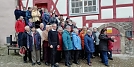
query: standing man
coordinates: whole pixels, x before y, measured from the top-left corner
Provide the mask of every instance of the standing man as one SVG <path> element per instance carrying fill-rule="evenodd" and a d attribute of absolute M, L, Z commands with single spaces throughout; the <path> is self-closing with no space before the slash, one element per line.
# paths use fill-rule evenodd
<path fill-rule="evenodd" d="M 14 14 L 17 21 L 20 17 L 21 15 L 22 17 L 22 12 L 19 8 L 19 6 L 16 6 L 16 8 L 14 12 Z"/>
<path fill-rule="evenodd" d="M 58 47 L 59 49 L 59 42 L 58 31 L 56 31 L 57 27 L 57 25 L 56 24 L 52 24 L 52 31 L 51 29 L 48 33 L 48 41 L 50 45 L 51 57 L 51 67 L 57 67 L 59 66 L 54 63 L 56 63 L 55 58 L 56 60 L 56 52 Z"/>
<path fill-rule="evenodd" d="M 70 61 L 71 57 L 71 50 L 73 50 L 73 46 L 70 33 L 71 31 L 71 27 L 68 25 L 67 25 L 64 31 L 62 36 L 63 42 L 63 48 L 65 56 L 65 66 L 66 66 L 70 67 L 71 63 Z"/>
<path fill-rule="evenodd" d="M 31 36 L 30 31 L 30 27 L 29 26 L 25 26 L 25 31 L 22 36 L 22 45 L 26 47 L 27 49 L 27 50 L 24 57 L 23 58 L 24 63 L 27 63 L 27 56 L 29 59 L 29 61 L 33 61 L 31 59 L 31 52 L 29 48 L 31 46 L 30 42 L 31 44 L 30 39 Z M 28 56 L 27 54 L 28 51 Z"/>
<path fill-rule="evenodd" d="M 93 28 L 93 33 L 96 38 L 95 39 L 95 44 L 94 42 L 95 48 L 94 56 L 95 54 L 95 56 L 99 56 L 99 40 L 100 42 L 99 37 L 100 33 L 98 31 L 96 27 Z"/>
<path fill-rule="evenodd" d="M 31 14 L 32 8 L 30 7 L 28 7 L 28 10 L 26 12 L 26 19 L 25 17 L 26 21 L 26 25 L 28 25 L 29 21 L 29 19 L 33 18 L 32 17 Z"/>
<path fill-rule="evenodd" d="M 50 14 L 49 14 L 47 9 L 45 9 L 45 11 L 42 15 L 42 21 L 44 25 L 44 30 L 46 26 L 49 22 L 50 18 Z"/>
<path fill-rule="evenodd" d="M 20 16 L 20 17 L 17 21 L 15 25 L 15 29 L 18 34 L 18 44 L 20 48 L 22 45 L 21 41 L 22 39 L 22 35 L 24 31 L 25 24 L 24 20 L 22 16 Z"/>
<path fill-rule="evenodd" d="M 41 47 L 40 49 L 41 44 L 40 46 L 41 42 L 41 38 L 40 34 L 36 31 L 35 27 L 32 27 L 31 31 L 32 29 L 32 40 L 33 40 L 32 44 L 31 48 L 32 46 L 32 65 L 35 65 L 36 61 L 38 65 L 41 65 L 40 60 L 40 53 Z"/>

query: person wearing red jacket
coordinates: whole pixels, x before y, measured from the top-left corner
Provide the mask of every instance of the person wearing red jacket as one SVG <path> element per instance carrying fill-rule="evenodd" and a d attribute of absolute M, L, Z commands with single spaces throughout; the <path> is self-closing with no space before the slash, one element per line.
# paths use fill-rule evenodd
<path fill-rule="evenodd" d="M 56 61 L 58 64 L 61 60 L 62 47 L 63 41 L 62 40 L 62 36 L 63 28 L 62 27 L 58 27 L 58 31 L 57 29 L 58 33 L 59 41 L 59 48 L 57 48 L 57 52 L 56 57 L 57 55 L 56 59 Z"/>
<path fill-rule="evenodd" d="M 24 20 L 22 16 L 20 16 L 20 18 L 16 21 L 15 28 L 15 29 L 18 34 L 18 46 L 21 47 L 22 46 L 21 41 L 22 35 L 24 31 L 25 25 L 25 24 Z"/>

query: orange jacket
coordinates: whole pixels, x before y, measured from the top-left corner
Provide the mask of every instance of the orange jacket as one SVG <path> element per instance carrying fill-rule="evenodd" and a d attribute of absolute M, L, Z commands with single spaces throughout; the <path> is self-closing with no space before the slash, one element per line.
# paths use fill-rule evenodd
<path fill-rule="evenodd" d="M 57 48 L 58 51 L 62 51 L 62 43 L 63 45 L 62 40 L 62 34 L 58 33 L 59 41 L 59 46 L 61 47 Z"/>
<path fill-rule="evenodd" d="M 86 33 L 87 32 L 81 31 L 79 35 L 81 39 L 82 50 L 83 48 L 84 50 L 84 37 Z"/>

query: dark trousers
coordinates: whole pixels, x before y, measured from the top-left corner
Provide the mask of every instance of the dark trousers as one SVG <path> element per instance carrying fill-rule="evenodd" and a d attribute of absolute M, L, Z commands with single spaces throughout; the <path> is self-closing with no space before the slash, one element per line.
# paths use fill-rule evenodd
<path fill-rule="evenodd" d="M 79 56 L 79 50 L 74 50 L 74 62 L 78 62 Z"/>
<path fill-rule="evenodd" d="M 51 50 L 51 65 L 55 65 L 56 61 L 56 57 L 57 47 L 52 46 L 54 47 L 49 49 Z"/>
<path fill-rule="evenodd" d="M 99 56 L 99 52 L 100 54 L 99 49 L 99 45 L 95 45 L 95 50 L 94 54 L 95 56 Z"/>
<path fill-rule="evenodd" d="M 31 56 L 31 51 L 27 49 L 27 50 L 24 57 L 23 58 L 24 61 L 27 61 L 27 56 L 29 59 L 29 61 L 32 61 Z"/>
<path fill-rule="evenodd" d="M 80 55 L 82 59 L 86 59 L 87 57 L 87 55 L 84 49 L 82 49 Z"/>
<path fill-rule="evenodd" d="M 108 54 L 107 56 L 108 51 L 101 51 L 102 57 L 101 56 L 102 62 L 106 65 L 108 65 Z"/>
<path fill-rule="evenodd" d="M 62 51 L 57 51 L 56 56 L 56 62 L 60 62 L 61 60 L 62 54 L 61 56 Z"/>
<path fill-rule="evenodd" d="M 48 63 L 50 63 L 50 49 L 48 45 L 48 41 L 44 41 L 43 44 L 43 60 Z"/>
<path fill-rule="evenodd" d="M 65 57 L 65 64 L 69 64 L 70 63 L 71 55 L 70 51 L 69 50 L 65 50 L 67 51 L 64 51 Z"/>
<path fill-rule="evenodd" d="M 92 56 L 92 53 L 91 52 L 87 52 L 87 60 L 88 64 L 92 61 L 90 60 Z"/>
<path fill-rule="evenodd" d="M 23 32 L 19 32 L 18 35 L 18 43 L 19 49 L 22 45 L 22 36 Z"/>

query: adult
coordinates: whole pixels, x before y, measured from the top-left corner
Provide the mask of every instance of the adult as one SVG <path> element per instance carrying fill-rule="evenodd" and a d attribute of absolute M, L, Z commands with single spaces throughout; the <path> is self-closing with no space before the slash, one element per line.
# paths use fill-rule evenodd
<path fill-rule="evenodd" d="M 85 59 L 86 58 L 86 54 L 84 48 L 84 38 L 86 34 L 87 30 L 87 27 L 85 26 L 83 26 L 82 30 L 79 35 L 81 39 L 81 43 L 82 47 L 81 55 L 82 59 Z"/>
<path fill-rule="evenodd" d="M 32 8 L 30 7 L 28 7 L 28 10 L 26 12 L 26 19 L 25 17 L 26 21 L 26 25 L 28 25 L 29 21 L 29 19 L 33 18 L 32 17 L 31 14 Z"/>
<path fill-rule="evenodd" d="M 95 44 L 94 42 L 95 48 L 94 56 L 95 54 L 95 56 L 99 56 L 99 52 L 100 54 L 99 49 L 99 37 L 100 33 L 98 31 L 96 27 L 93 28 L 93 32 L 95 39 Z"/>
<path fill-rule="evenodd" d="M 36 62 L 38 65 L 41 65 L 40 58 L 40 53 L 41 47 L 40 49 L 41 44 L 40 46 L 41 42 L 41 38 L 40 34 L 36 31 L 35 27 L 33 26 L 31 30 L 32 30 L 32 38 L 33 40 L 31 48 L 32 46 L 32 53 L 31 51 L 32 55 L 32 65 L 35 65 Z"/>
<path fill-rule="evenodd" d="M 27 11 L 26 7 L 23 7 L 22 15 L 26 23 L 26 11 Z"/>
<path fill-rule="evenodd" d="M 14 14 L 17 21 L 20 17 L 21 15 L 22 17 L 22 12 L 19 8 L 19 6 L 16 6 L 16 8 L 14 12 Z"/>
<path fill-rule="evenodd" d="M 101 57 L 102 55 L 101 59 L 102 61 L 100 62 L 104 63 L 105 66 L 109 66 L 108 63 L 108 54 L 107 56 L 108 50 L 108 44 L 109 40 L 112 41 L 114 41 L 112 40 L 116 37 L 112 36 L 110 39 L 106 34 L 106 30 L 107 31 L 105 28 L 101 30 L 99 37 L 100 40 L 99 45 L 99 49 L 101 52 Z"/>
<path fill-rule="evenodd" d="M 32 20 L 32 18 L 30 18 L 28 24 L 28 25 L 30 28 L 34 26 L 34 24 Z"/>
<path fill-rule="evenodd" d="M 65 56 L 65 66 L 66 66 L 70 67 L 71 63 L 70 61 L 71 57 L 71 52 L 69 51 L 73 50 L 73 47 L 71 38 L 70 34 L 71 30 L 71 27 L 70 26 L 66 26 L 65 30 L 64 31 L 62 36 L 63 40 L 63 48 Z"/>
<path fill-rule="evenodd" d="M 33 22 L 35 22 L 40 21 L 40 17 L 41 15 L 37 8 L 37 6 L 34 6 L 31 14 L 32 16 Z"/>
<path fill-rule="evenodd" d="M 43 46 L 43 57 L 45 64 L 45 65 L 49 65 L 50 61 L 50 53 L 48 52 L 50 52 L 48 40 L 48 33 L 50 29 L 49 25 L 46 25 L 46 31 L 45 29 L 42 33 Z"/>
<path fill-rule="evenodd" d="M 47 9 L 45 9 L 45 11 L 42 16 L 42 22 L 44 25 L 44 29 L 46 25 L 49 24 L 50 16 L 50 14 L 49 14 Z"/>
<path fill-rule="evenodd" d="M 62 55 L 61 57 L 63 43 L 62 38 L 63 28 L 62 27 L 58 27 L 57 32 L 58 30 L 59 43 L 59 48 L 57 48 L 57 50 L 56 61 L 58 64 L 61 60 Z"/>
<path fill-rule="evenodd" d="M 31 37 L 30 31 L 30 27 L 29 26 L 25 26 L 25 31 L 22 36 L 22 46 L 25 46 L 27 49 L 24 57 L 23 58 L 24 63 L 27 63 L 27 56 L 29 59 L 29 61 L 32 61 L 31 56 L 31 52 L 29 48 L 31 44 L 29 44 L 30 42 L 30 35 Z M 27 52 L 28 52 L 28 53 L 27 54 Z"/>
<path fill-rule="evenodd" d="M 25 31 L 24 28 L 25 28 L 25 24 L 24 20 L 22 16 L 20 16 L 20 18 L 16 21 L 15 28 L 15 29 L 18 34 L 18 44 L 20 48 L 22 45 L 21 41 L 23 32 Z"/>
<path fill-rule="evenodd" d="M 52 31 L 51 29 L 48 33 L 48 41 L 50 45 L 51 55 L 51 67 L 57 67 L 56 63 L 55 59 L 56 61 L 56 56 L 57 48 L 59 48 L 59 42 L 58 31 L 56 31 L 57 27 L 57 25 L 56 24 L 52 24 Z"/>
<path fill-rule="evenodd" d="M 72 34 L 72 38 L 73 46 L 74 54 L 74 58 L 73 62 L 76 64 L 79 64 L 78 60 L 79 58 L 79 53 L 82 48 L 81 45 L 81 40 L 79 36 L 78 35 L 78 31 L 80 31 L 76 28 L 74 28 Z"/>
<path fill-rule="evenodd" d="M 50 24 L 52 24 L 54 23 L 58 25 L 58 22 L 55 16 L 55 13 L 53 13 L 51 19 L 50 17 L 50 22 L 49 20 Z"/>
<path fill-rule="evenodd" d="M 92 55 L 92 54 L 94 51 L 94 42 L 92 34 L 92 31 L 91 30 L 87 30 L 87 33 L 84 38 L 85 50 L 87 54 L 87 61 L 89 66 L 92 66 L 91 63 L 90 59 Z"/>

